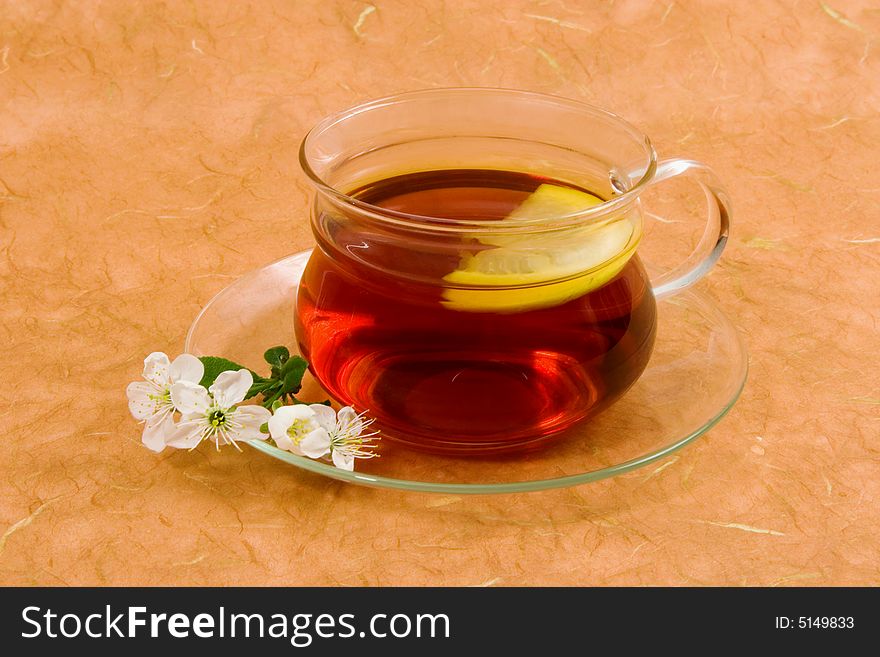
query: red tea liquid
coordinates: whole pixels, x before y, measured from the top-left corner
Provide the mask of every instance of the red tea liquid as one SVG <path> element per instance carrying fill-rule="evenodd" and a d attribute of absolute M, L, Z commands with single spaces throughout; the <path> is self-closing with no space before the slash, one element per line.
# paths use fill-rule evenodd
<path fill-rule="evenodd" d="M 352 228 L 328 222 L 330 239 L 320 239 L 301 280 L 297 305 L 296 330 L 301 349 L 314 374 L 332 397 L 374 417 L 383 436 L 425 450 L 448 453 L 488 454 L 537 446 L 603 408 L 621 394 L 637 379 L 647 364 L 654 341 L 655 304 L 646 273 L 635 255 L 617 276 L 602 287 L 559 305 L 519 312 L 477 312 L 452 309 L 442 304 L 442 277 L 460 266 L 453 249 L 443 256 L 419 248 L 418 244 L 355 232 Z M 418 215 L 463 219 L 504 219 L 543 183 L 564 184 L 532 175 L 506 171 L 465 170 L 424 172 L 391 178 L 351 193 L 355 197 L 373 205 Z M 369 253 L 369 265 L 351 255 L 360 249 Z M 410 279 L 389 272 L 402 269 L 416 274 Z"/>

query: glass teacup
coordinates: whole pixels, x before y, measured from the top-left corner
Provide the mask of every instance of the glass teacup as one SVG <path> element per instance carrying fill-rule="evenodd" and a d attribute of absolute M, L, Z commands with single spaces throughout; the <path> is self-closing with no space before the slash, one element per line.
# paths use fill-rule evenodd
<path fill-rule="evenodd" d="M 690 160 L 658 160 L 648 138 L 612 113 L 574 101 L 534 93 L 492 89 L 441 89 L 407 93 L 366 103 L 323 119 L 304 139 L 300 155 L 303 168 L 317 189 L 311 219 L 317 246 L 304 273 L 297 300 L 296 334 L 313 374 L 336 401 L 370 413 L 385 438 L 429 451 L 480 455 L 539 447 L 611 404 L 637 380 L 650 359 L 656 328 L 656 299 L 693 284 L 711 268 L 726 243 L 730 212 L 726 195 L 706 166 Z M 655 183 L 682 174 L 694 176 L 709 201 L 708 224 L 696 249 L 679 267 L 650 280 L 636 252 L 643 232 L 639 194 Z"/>

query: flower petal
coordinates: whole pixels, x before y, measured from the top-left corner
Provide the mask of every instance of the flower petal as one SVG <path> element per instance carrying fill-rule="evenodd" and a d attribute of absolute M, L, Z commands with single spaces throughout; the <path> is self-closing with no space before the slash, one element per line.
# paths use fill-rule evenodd
<path fill-rule="evenodd" d="M 171 414 L 167 414 L 162 421 L 154 424 L 147 423 L 143 430 L 142 440 L 143 444 L 151 450 L 155 452 L 160 452 L 166 447 L 166 439 L 176 431 L 176 426 L 172 418 Z"/>
<path fill-rule="evenodd" d="M 146 357 L 144 361 L 143 378 L 163 388 L 168 382 L 168 372 L 170 365 L 168 356 L 162 352 L 153 352 Z"/>
<path fill-rule="evenodd" d="M 335 466 L 341 469 L 349 471 L 353 471 L 354 467 L 354 458 L 351 454 L 337 450 L 332 451 L 332 460 Z"/>
<path fill-rule="evenodd" d="M 321 404 L 312 404 L 307 407 L 314 412 L 317 423 L 329 432 L 334 430 L 336 426 L 336 414 L 331 407 Z"/>
<path fill-rule="evenodd" d="M 324 428 L 318 428 L 306 435 L 299 443 L 299 447 L 303 454 L 310 458 L 320 458 L 326 455 L 330 450 L 330 435 Z"/>
<path fill-rule="evenodd" d="M 295 404 L 285 407 L 291 409 L 294 419 L 300 420 L 311 421 L 315 421 L 315 413 L 311 406 L 302 404 Z"/>
<path fill-rule="evenodd" d="M 175 430 L 165 438 L 165 442 L 167 446 L 174 447 L 180 449 L 192 449 L 200 443 L 203 437 L 203 424 L 197 420 L 189 420 L 177 424 Z"/>
<path fill-rule="evenodd" d="M 171 386 L 171 400 L 177 410 L 185 415 L 192 414 L 205 414 L 212 404 L 207 390 L 203 386 L 186 381 L 180 381 Z"/>
<path fill-rule="evenodd" d="M 271 419 L 271 412 L 261 406 L 253 405 L 238 407 L 232 415 L 232 419 L 243 426 L 236 431 L 235 439 L 248 440 L 263 438 L 265 435 L 260 430 L 260 426 Z"/>
<path fill-rule="evenodd" d="M 350 405 L 340 409 L 337 415 L 338 418 L 337 423 L 338 430 L 345 435 L 351 437 L 356 437 L 361 434 L 363 426 L 362 420 Z"/>
<path fill-rule="evenodd" d="M 179 355 L 171 364 L 168 372 L 171 382 L 184 381 L 188 381 L 194 383 L 199 383 L 204 375 L 204 365 L 198 358 L 188 353 L 184 353 Z"/>
<path fill-rule="evenodd" d="M 219 374 L 209 389 L 218 407 L 227 409 L 243 401 L 248 391 L 253 383 L 253 376 L 249 370 L 245 369 L 236 371 L 226 371 Z"/>
<path fill-rule="evenodd" d="M 299 454 L 301 453 L 299 449 L 286 433 L 272 438 L 278 448 L 284 450 Z M 269 437 L 263 436 L 264 440 Z"/>
<path fill-rule="evenodd" d="M 150 396 L 157 394 L 157 390 L 154 385 L 145 381 L 131 382 L 126 388 L 126 392 L 129 403 L 129 409 L 132 415 L 138 420 L 148 420 L 156 411 L 156 403 Z"/>
<path fill-rule="evenodd" d="M 295 419 L 294 406 L 282 406 L 277 409 L 268 421 L 268 426 L 270 435 L 277 443 L 279 440 L 287 438 L 287 431 L 293 423 Z"/>

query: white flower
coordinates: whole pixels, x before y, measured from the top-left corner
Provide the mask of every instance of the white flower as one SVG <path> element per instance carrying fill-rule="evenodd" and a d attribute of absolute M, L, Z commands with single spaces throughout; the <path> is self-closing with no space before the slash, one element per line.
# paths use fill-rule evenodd
<path fill-rule="evenodd" d="M 302 403 L 279 407 L 268 422 L 269 433 L 278 447 L 299 455 L 303 455 L 300 445 L 301 441 L 316 432 L 320 440 L 329 440 L 329 433 L 336 428 L 336 414 L 330 407 L 319 404 L 306 405 Z"/>
<path fill-rule="evenodd" d="M 232 444 L 239 450 L 236 440 L 248 440 L 262 437 L 260 426 L 271 418 L 270 411 L 260 406 L 238 406 L 244 399 L 253 382 L 253 377 L 249 370 L 242 369 L 237 371 L 225 371 L 218 375 L 214 383 L 206 390 L 203 386 L 186 381 L 177 382 L 171 388 L 171 400 L 182 416 L 174 432 L 165 442 L 172 447 L 193 449 L 203 440 L 212 440 L 218 449 L 221 445 Z"/>
<path fill-rule="evenodd" d="M 168 356 L 161 352 L 153 352 L 144 359 L 143 377 L 145 381 L 130 383 L 126 390 L 130 411 L 135 418 L 145 423 L 142 439 L 144 444 L 153 451 L 160 452 L 166 445 L 166 439 L 175 428 L 173 417 L 175 406 L 171 398 L 170 388 L 177 382 L 199 383 L 204 373 L 204 366 L 198 358 L 189 354 L 181 354 L 173 362 L 169 362 Z"/>
<path fill-rule="evenodd" d="M 354 469 L 354 460 L 372 458 L 376 456 L 373 441 L 378 432 L 363 434 L 363 430 L 373 423 L 373 419 L 364 421 L 362 414 L 356 414 L 351 407 L 344 407 L 336 414 L 327 406 L 314 404 L 307 407 L 300 405 L 282 407 L 276 410 L 272 420 L 269 424 L 270 433 L 278 446 L 314 459 L 321 458 L 329 454 L 335 466 L 350 471 Z"/>

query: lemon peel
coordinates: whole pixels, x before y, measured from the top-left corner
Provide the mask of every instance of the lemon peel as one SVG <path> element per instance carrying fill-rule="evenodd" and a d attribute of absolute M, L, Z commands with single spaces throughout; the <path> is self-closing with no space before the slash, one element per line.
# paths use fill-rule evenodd
<path fill-rule="evenodd" d="M 452 286 L 444 288 L 442 304 L 447 308 L 460 311 L 510 313 L 549 307 L 564 303 L 605 285 L 621 271 L 635 251 L 639 237 L 633 225 L 623 217 L 600 224 L 533 234 L 503 235 L 495 234 L 479 235 L 477 241 L 492 248 L 463 255 L 459 268 L 444 277 L 444 281 Z M 543 184 L 504 220 L 550 218 L 572 214 L 600 204 L 602 200 L 583 191 L 557 185 Z"/>

